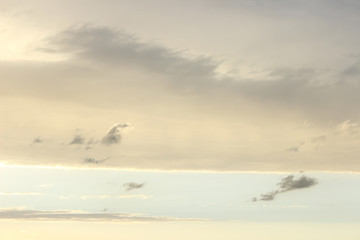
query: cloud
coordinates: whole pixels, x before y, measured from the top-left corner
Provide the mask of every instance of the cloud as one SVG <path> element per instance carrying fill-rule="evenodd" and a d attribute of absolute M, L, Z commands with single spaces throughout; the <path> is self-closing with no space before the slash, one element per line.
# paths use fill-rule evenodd
<path fill-rule="evenodd" d="M 139 199 L 147 199 L 152 198 L 152 196 L 141 194 L 138 194 L 134 195 L 115 195 L 117 196 L 111 195 L 102 195 L 82 196 L 81 199 L 128 199 L 132 198 Z"/>
<path fill-rule="evenodd" d="M 129 127 L 129 124 L 117 124 L 110 128 L 110 129 L 106 135 L 102 138 L 102 144 L 106 145 L 110 145 L 120 143 L 122 137 L 121 133 L 123 129 Z"/>
<path fill-rule="evenodd" d="M 100 65 L 111 68 L 116 67 L 133 68 L 168 76 L 162 82 L 152 81 L 172 87 L 173 91 L 198 94 L 203 93 L 207 94 L 222 93 L 229 95 L 235 94 L 240 99 L 245 97 L 263 104 L 273 103 L 289 110 L 297 109 L 318 118 L 340 120 L 343 116 L 360 118 L 355 102 L 359 101 L 360 81 L 344 81 L 344 78 L 357 72 L 358 60 L 341 73 L 334 74 L 329 81 L 318 80 L 324 78 L 318 70 L 310 67 L 302 68 L 279 66 L 269 70 L 269 73 L 259 80 L 236 77 L 229 77 L 217 74 L 216 70 L 222 64 L 209 57 L 197 57 L 185 56 L 182 52 L 150 43 L 141 41 L 133 35 L 111 28 L 87 24 L 80 27 L 67 29 L 47 39 L 48 45 L 52 46 L 55 52 L 71 55 L 73 59 L 92 63 L 92 67 Z"/>
<path fill-rule="evenodd" d="M 85 140 L 85 138 L 84 138 L 80 135 L 75 135 L 73 139 L 70 143 L 71 145 L 76 144 L 84 144 Z"/>
<path fill-rule="evenodd" d="M 298 152 L 301 146 L 302 146 L 306 143 L 304 142 L 302 142 L 297 145 L 287 149 L 287 151 L 294 152 Z"/>
<path fill-rule="evenodd" d="M 275 192 L 270 192 L 266 194 L 261 194 L 260 199 L 262 201 L 270 201 L 274 200 L 275 196 L 280 192 L 278 191 L 273 191 Z"/>
<path fill-rule="evenodd" d="M 37 138 L 34 138 L 33 143 L 42 143 L 43 141 L 44 140 L 39 137 L 35 137 Z"/>
<path fill-rule="evenodd" d="M 353 135 L 358 133 L 360 129 L 360 123 L 358 122 L 354 122 L 349 120 L 345 120 L 345 121 L 338 124 L 337 126 L 337 130 L 342 133 L 349 134 Z"/>
<path fill-rule="evenodd" d="M 0 209 L 0 219 L 13 220 L 18 220 L 25 221 L 23 220 L 34 221 L 78 221 L 101 222 L 156 222 L 189 221 L 207 221 L 207 219 L 183 218 L 161 217 L 146 216 L 141 214 L 115 213 L 101 212 L 103 213 L 92 213 L 80 211 L 72 211 L 68 210 L 60 211 L 48 211 L 34 210 L 12 209 Z"/>
<path fill-rule="evenodd" d="M 90 138 L 87 143 L 87 145 L 93 145 L 98 143 L 98 141 L 95 141 L 94 138 Z"/>
<path fill-rule="evenodd" d="M 7 125 L 2 127 L 1 131 L 8 131 L 7 136 L 12 135 L 11 131 L 24 131 L 31 139 L 34 135 L 30 128 L 16 121 L 24 115 L 37 110 L 37 114 L 29 114 L 29 123 L 38 123 L 39 128 L 49 129 L 48 136 L 70 140 L 65 132 L 74 126 L 74 120 L 84 123 L 84 127 L 94 129 L 93 135 L 104 145 L 110 146 L 121 143 L 124 128 L 114 126 L 106 133 L 96 132 L 113 119 L 128 119 L 135 122 L 142 130 L 134 134 L 129 144 L 117 149 L 111 148 L 111 156 L 120 161 L 113 161 L 109 167 L 173 170 L 258 171 L 295 171 L 299 169 L 325 171 L 359 171 L 359 167 L 354 160 L 359 152 L 354 139 L 344 139 L 343 144 L 335 146 L 332 134 L 326 146 L 317 152 L 309 150 L 307 161 L 296 157 L 300 154 L 290 154 L 284 149 L 294 153 L 304 150 L 300 146 L 287 145 L 303 138 L 311 144 L 311 138 L 327 132 L 334 124 L 348 119 L 352 125 L 360 121 L 358 109 L 360 81 L 340 81 L 344 76 L 335 72 L 336 79 L 328 79 L 314 66 L 303 68 L 281 66 L 271 67 L 259 78 L 219 75 L 216 71 L 223 64 L 206 57 L 193 57 L 177 50 L 143 41 L 133 35 L 108 27 L 87 25 L 68 29 L 48 38 L 48 46 L 53 48 L 46 54 L 51 60 L 55 53 L 62 55 L 62 61 L 39 62 L 4 61 L 0 63 L 0 80 L 6 94 L 0 97 L 6 99 L 4 107 L 13 113 L 5 118 Z M 71 149 L 49 146 L 40 150 L 35 148 L 18 150 L 21 143 L 18 138 L 11 138 L 1 152 L 11 164 L 54 165 L 78 165 L 85 155 L 82 151 L 95 145 L 87 145 L 75 152 Z M 311 127 L 293 130 L 304 118 L 311 123 Z M 103 156 L 103 146 L 91 150 L 91 156 Z M 16 112 L 10 100 L 21 97 L 24 101 L 19 103 Z M 60 119 L 62 124 L 47 120 L 51 113 L 54 119 Z M 97 158 L 88 162 L 96 164 Z M 344 159 L 342 154 L 351 155 Z M 239 66 L 246 72 L 246 66 Z M 90 121 L 89 116 L 96 116 Z"/>
<path fill-rule="evenodd" d="M 109 157 L 104 159 L 98 160 L 94 159 L 96 158 L 87 157 L 83 160 L 83 164 L 84 163 L 99 164 L 102 163 L 108 159 L 109 159 Z"/>
<path fill-rule="evenodd" d="M 185 77 L 193 79 L 197 79 L 207 77 L 212 77 L 216 66 L 209 58 L 200 57 L 191 59 L 182 57 L 179 51 L 175 51 L 155 44 L 141 41 L 133 35 L 125 33 L 112 28 L 95 26 L 90 24 L 86 24 L 81 27 L 68 29 L 54 36 L 47 39 L 50 44 L 54 48 L 50 51 L 64 53 L 70 53 L 76 58 L 82 60 L 95 62 L 97 63 L 123 67 L 136 66 L 148 71 L 184 78 Z"/>
<path fill-rule="evenodd" d="M 131 182 L 123 184 L 124 187 L 126 191 L 129 191 L 142 188 L 145 186 L 145 183 L 138 183 L 134 182 Z"/>
<path fill-rule="evenodd" d="M 317 143 L 325 141 L 327 138 L 325 135 L 323 135 L 313 138 L 312 139 L 312 143 Z"/>
<path fill-rule="evenodd" d="M 280 180 L 282 181 L 277 184 L 280 188 L 276 190 L 265 194 L 261 194 L 259 200 L 264 201 L 270 201 L 274 200 L 277 195 L 281 193 L 284 193 L 290 191 L 299 189 L 303 189 L 311 187 L 317 184 L 319 182 L 314 178 L 308 177 L 304 175 L 301 176 L 297 178 L 293 175 L 290 175 Z M 253 202 L 257 202 L 257 198 L 253 198 Z"/>

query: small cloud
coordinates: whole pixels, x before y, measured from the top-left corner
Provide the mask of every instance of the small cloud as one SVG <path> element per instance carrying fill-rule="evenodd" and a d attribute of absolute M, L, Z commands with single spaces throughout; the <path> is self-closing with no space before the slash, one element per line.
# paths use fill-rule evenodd
<path fill-rule="evenodd" d="M 275 199 L 276 195 L 290 191 L 300 189 L 308 188 L 313 186 L 317 184 L 319 182 L 314 178 L 308 177 L 304 175 L 301 176 L 297 178 L 293 175 L 290 175 L 280 180 L 282 181 L 277 184 L 280 188 L 276 190 L 265 194 L 260 195 L 260 201 L 271 201 Z M 254 199 L 258 200 L 256 199 L 258 198 L 254 198 L 253 197 L 253 202 L 257 202 Z"/>
<path fill-rule="evenodd" d="M 285 192 L 297 189 L 307 188 L 317 184 L 319 182 L 314 178 L 308 177 L 304 175 L 298 178 L 295 178 L 294 175 L 289 175 L 281 180 L 281 182 L 276 185 L 279 185 L 280 187 L 280 192 Z"/>
<path fill-rule="evenodd" d="M 85 138 L 84 138 L 80 135 L 75 135 L 73 139 L 70 143 L 71 145 L 76 144 L 84 144 L 85 140 Z"/>
<path fill-rule="evenodd" d="M 287 149 L 285 150 L 292 152 L 298 152 L 301 146 L 302 147 L 305 143 L 306 142 L 302 142 L 297 145 Z"/>
<path fill-rule="evenodd" d="M 293 146 L 295 147 L 288 148 L 287 151 L 296 152 L 300 151 L 299 150 L 299 146 Z"/>
<path fill-rule="evenodd" d="M 124 186 L 126 191 L 129 191 L 142 188 L 145 186 L 145 183 L 140 183 L 132 182 L 128 182 L 130 183 L 126 183 L 122 185 Z"/>
<path fill-rule="evenodd" d="M 34 138 L 33 143 L 42 143 L 43 141 L 44 140 L 39 137 L 35 137 L 37 138 Z"/>
<path fill-rule="evenodd" d="M 87 157 L 83 160 L 83 164 L 84 163 L 99 164 L 104 162 L 105 161 L 109 159 L 109 157 L 104 159 L 98 160 L 94 159 L 96 158 Z"/>
<path fill-rule="evenodd" d="M 129 127 L 129 124 L 125 123 L 126 124 L 117 124 L 110 128 L 110 129 L 107 134 L 103 137 L 102 142 L 102 144 L 106 145 L 110 145 L 120 143 L 122 136 L 121 134 L 123 129 Z"/>

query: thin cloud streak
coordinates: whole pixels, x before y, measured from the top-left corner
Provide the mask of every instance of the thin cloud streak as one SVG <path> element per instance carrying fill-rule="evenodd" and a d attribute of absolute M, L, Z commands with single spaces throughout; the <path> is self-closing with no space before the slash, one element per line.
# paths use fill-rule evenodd
<path fill-rule="evenodd" d="M 26 220 L 31 221 L 73 221 L 100 222 L 179 222 L 208 221 L 208 219 L 184 218 L 160 217 L 151 216 L 147 216 L 140 214 L 116 213 L 94 213 L 74 211 L 67 210 L 63 211 L 47 211 L 33 210 L 11 209 L 0 209 L 0 219 L 11 220 L 17 220 L 22 221 Z"/>
<path fill-rule="evenodd" d="M 142 194 L 139 194 L 135 195 L 116 195 L 118 196 L 110 195 L 86 195 L 81 197 L 81 199 L 129 199 L 133 198 L 138 199 L 149 199 L 153 197 L 151 196 Z"/>

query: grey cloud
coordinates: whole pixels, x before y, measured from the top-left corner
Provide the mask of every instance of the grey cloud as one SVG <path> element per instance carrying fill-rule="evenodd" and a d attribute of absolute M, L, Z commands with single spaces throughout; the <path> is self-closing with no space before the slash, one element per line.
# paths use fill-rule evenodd
<path fill-rule="evenodd" d="M 301 146 L 293 146 L 295 147 L 288 148 L 287 151 L 296 152 L 300 151 L 299 150 L 299 147 Z"/>
<path fill-rule="evenodd" d="M 137 221 L 146 222 L 176 221 L 206 221 L 206 219 L 177 218 L 167 217 L 158 217 L 146 216 L 139 214 L 115 213 L 101 212 L 103 213 L 95 213 L 72 211 L 47 211 L 29 210 L 7 209 L 0 209 L 0 219 L 13 220 L 46 221 L 79 221 L 102 222 L 139 222 Z"/>
<path fill-rule="evenodd" d="M 301 146 L 302 146 L 306 143 L 304 142 L 302 142 L 297 145 L 287 149 L 287 151 L 294 152 L 298 152 Z"/>
<path fill-rule="evenodd" d="M 280 192 L 286 192 L 292 190 L 306 188 L 310 187 L 317 184 L 319 182 L 314 178 L 308 177 L 304 175 L 303 175 L 299 178 L 296 179 L 294 175 L 289 175 L 281 180 L 281 182 L 277 184 L 280 186 Z"/>
<path fill-rule="evenodd" d="M 315 144 L 316 144 L 315 149 L 318 149 L 320 145 L 320 143 L 324 142 L 325 140 L 326 142 L 327 137 L 324 135 L 319 136 L 314 138 L 312 138 L 312 143 Z"/>
<path fill-rule="evenodd" d="M 142 188 L 145 186 L 145 183 L 140 183 L 132 182 L 128 182 L 130 183 L 126 183 L 122 185 L 124 186 L 126 191 L 129 191 Z"/>
<path fill-rule="evenodd" d="M 276 190 L 265 194 L 260 195 L 260 200 L 263 201 L 270 201 L 274 200 L 277 195 L 281 193 L 283 193 L 294 190 L 308 188 L 313 186 L 317 184 L 319 182 L 314 178 L 308 177 L 304 175 L 301 176 L 297 178 L 294 175 L 290 175 L 280 180 L 282 181 L 277 184 L 280 188 Z"/>
<path fill-rule="evenodd" d="M 275 196 L 280 192 L 278 191 L 273 191 L 275 192 L 270 192 L 266 194 L 261 194 L 260 199 L 262 201 L 270 201 L 274 200 Z"/>
<path fill-rule="evenodd" d="M 37 138 L 34 138 L 33 143 L 42 143 L 43 141 L 44 140 L 39 137 L 35 137 Z"/>
<path fill-rule="evenodd" d="M 345 81 L 352 79 L 354 77 L 358 77 L 360 74 L 360 61 L 359 61 L 355 63 L 344 70 L 341 74 L 345 79 Z"/>
<path fill-rule="evenodd" d="M 94 158 L 88 157 L 87 157 L 83 160 L 83 164 L 84 163 L 99 164 L 104 162 L 108 159 L 110 158 L 106 158 L 104 159 L 98 160 Z"/>
<path fill-rule="evenodd" d="M 99 141 L 95 141 L 94 138 L 90 138 L 87 143 L 87 145 L 91 145 L 99 143 L 97 142 Z"/>
<path fill-rule="evenodd" d="M 209 58 L 202 57 L 194 59 L 183 58 L 179 52 L 150 43 L 142 42 L 133 35 L 127 34 L 121 31 L 105 27 L 98 27 L 88 24 L 82 27 L 69 29 L 60 33 L 57 35 L 48 39 L 49 43 L 57 50 L 52 49 L 49 51 L 58 51 L 62 53 L 66 52 L 71 53 L 77 58 L 88 61 L 94 61 L 113 65 L 124 66 L 135 65 L 154 72 L 163 73 L 175 76 L 184 77 L 192 76 L 192 79 L 206 76 L 211 78 L 216 66 Z"/>
<path fill-rule="evenodd" d="M 71 145 L 76 144 L 84 144 L 85 140 L 85 138 L 84 138 L 80 135 L 75 135 L 73 139 L 70 143 Z"/>
<path fill-rule="evenodd" d="M 102 138 L 102 144 L 106 145 L 110 145 L 120 143 L 122 137 L 121 133 L 122 129 L 123 129 L 129 126 L 129 124 L 117 124 L 110 128 L 110 129 L 106 135 Z"/>
<path fill-rule="evenodd" d="M 356 103 L 360 101 L 360 82 L 355 78 L 351 81 L 345 81 L 346 76 L 357 74 L 358 62 L 341 72 L 333 74 L 330 79 L 323 81 L 324 77 L 318 69 L 308 68 L 301 68 L 281 67 L 271 70 L 267 77 L 262 80 L 241 79 L 218 76 L 215 71 L 221 64 L 209 58 L 202 57 L 198 58 L 184 57 L 180 52 L 146 42 L 142 42 L 132 35 L 106 27 L 98 27 L 90 25 L 86 25 L 82 27 L 69 29 L 49 38 L 48 42 L 59 52 L 72 54 L 76 60 L 96 62 L 93 67 L 103 64 L 111 66 L 119 66 L 139 68 L 158 73 L 167 75 L 166 80 L 162 78 L 161 82 L 173 87 L 173 91 L 182 91 L 187 93 L 224 94 L 229 97 L 223 101 L 229 100 L 235 104 L 235 100 L 244 97 L 261 104 L 277 106 L 306 113 L 313 117 L 317 117 L 323 120 L 342 120 L 343 117 L 360 119 Z M 154 79 L 150 81 L 161 81 Z"/>

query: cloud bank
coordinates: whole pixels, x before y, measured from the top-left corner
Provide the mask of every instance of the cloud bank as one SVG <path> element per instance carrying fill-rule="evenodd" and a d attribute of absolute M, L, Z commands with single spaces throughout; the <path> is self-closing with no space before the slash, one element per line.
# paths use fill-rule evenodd
<path fill-rule="evenodd" d="M 358 148 L 360 115 L 357 110 L 358 106 L 360 85 L 357 76 L 358 63 L 352 63 L 327 79 L 314 67 L 279 66 L 269 69 L 262 79 L 234 76 L 219 73 L 223 63 L 210 56 L 192 55 L 186 52 L 145 41 L 133 35 L 110 27 L 87 24 L 79 27 L 72 27 L 46 38 L 36 50 L 50 57 L 60 55 L 64 57 L 61 61 L 45 62 L 27 62 L 17 61 L 0 63 L 0 81 L 3 88 L 4 112 L 8 113 L 1 130 L 4 138 L 8 139 L 3 146 L 1 161 L 8 161 L 12 164 L 51 165 L 79 165 L 85 156 L 110 156 L 112 161 L 102 162 L 105 167 L 174 170 L 257 171 L 296 171 L 301 170 L 360 171 L 356 160 L 360 155 Z M 101 144 L 95 145 L 88 136 L 75 135 L 70 144 L 85 147 L 74 149 L 62 147 L 61 143 L 69 143 L 70 130 L 75 126 L 93 130 L 90 137 L 97 136 Z M 42 148 L 23 146 L 26 137 L 27 144 L 35 134 L 44 133 L 59 144 L 41 144 Z M 130 125 L 121 123 L 113 125 L 106 133 L 102 132 L 103 126 L 110 126 L 118 119 L 134 122 L 139 129 L 126 141 L 122 142 L 125 131 Z M 94 166 L 100 163 L 96 158 L 88 158 L 83 161 Z M 304 121 L 311 124 L 297 128 Z M 313 147 L 321 141 L 321 148 Z M 326 136 L 326 142 L 323 138 L 315 139 L 319 136 Z"/>

